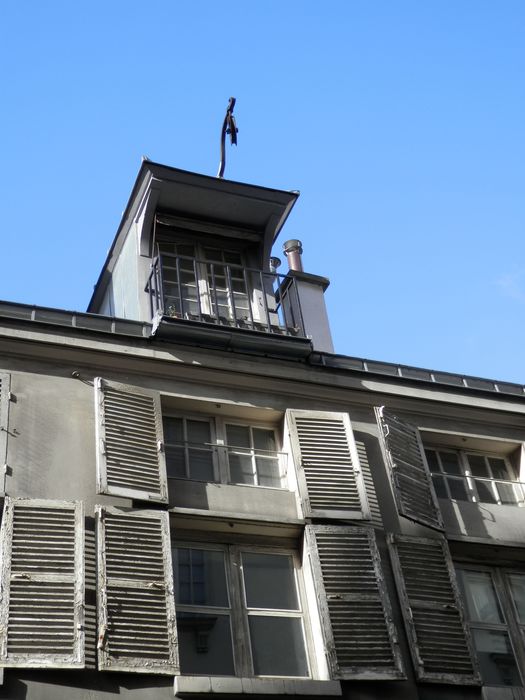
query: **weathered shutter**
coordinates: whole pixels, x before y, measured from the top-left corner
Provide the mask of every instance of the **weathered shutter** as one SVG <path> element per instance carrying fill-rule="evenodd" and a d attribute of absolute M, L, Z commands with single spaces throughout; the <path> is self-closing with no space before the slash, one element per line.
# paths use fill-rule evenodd
<path fill-rule="evenodd" d="M 7 667 L 31 667 L 82 668 L 84 664 L 84 566 L 83 559 L 84 529 L 82 504 L 78 502 L 51 501 L 30 499 L 13 499 L 6 497 L 1 529 L 0 632 L 0 665 Z"/>
<path fill-rule="evenodd" d="M 349 416 L 345 413 L 314 411 L 289 410 L 285 413 L 297 475 L 299 489 L 305 516 L 352 519 L 368 519 L 370 514 L 365 485 L 360 465 Z"/>
<path fill-rule="evenodd" d="M 0 469 L 4 471 L 4 476 L 1 480 L 0 487 L 0 494 L 4 493 L 5 470 L 5 466 L 7 463 L 7 448 L 8 426 L 9 394 L 10 375 L 5 373 L 0 373 Z"/>
<path fill-rule="evenodd" d="M 107 494 L 162 503 L 168 503 L 166 468 L 163 441 L 161 405 L 158 393 L 135 387 L 118 384 L 97 378 L 95 384 L 96 430 L 97 450 L 97 493 Z"/>
<path fill-rule="evenodd" d="M 97 537 L 99 564 L 98 571 L 98 591 L 99 629 L 98 652 L 99 668 L 107 670 L 168 674 L 173 675 L 178 672 L 175 611 L 168 513 L 159 511 L 121 511 L 114 508 L 97 506 Z"/>
<path fill-rule="evenodd" d="M 385 458 L 390 468 L 395 499 L 399 513 L 411 520 L 442 530 L 444 527 L 430 472 L 419 432 L 416 427 L 400 419 L 382 407 L 375 410 L 380 430 L 381 441 L 385 454 Z"/>
<path fill-rule="evenodd" d="M 389 601 L 382 572 L 380 557 L 373 528 L 342 526 L 310 525 L 306 527 L 306 549 L 311 557 L 314 582 L 319 603 L 327 652 L 333 677 L 339 679 L 394 679 L 405 678 Z"/>
<path fill-rule="evenodd" d="M 411 536 L 389 535 L 388 540 L 395 577 L 400 599 L 413 661 L 418 679 L 434 683 L 446 683 L 476 685 L 481 683 L 467 625 L 465 623 L 453 565 L 445 538 L 427 539 Z"/>

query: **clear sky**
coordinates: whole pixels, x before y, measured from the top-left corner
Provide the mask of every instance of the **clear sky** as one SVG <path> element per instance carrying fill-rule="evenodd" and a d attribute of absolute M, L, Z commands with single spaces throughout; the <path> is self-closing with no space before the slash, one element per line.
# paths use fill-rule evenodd
<path fill-rule="evenodd" d="M 2 213 L 0 299 L 84 311 L 144 155 L 155 161 L 215 176 L 220 128 L 229 96 L 235 96 L 240 146 L 228 149 L 226 178 L 302 192 L 281 237 L 303 240 L 305 270 L 331 278 L 327 299 L 337 353 L 525 383 L 525 2 L 521 0 L 265 0 L 228 3 L 209 0 L 74 0 L 4 0 L 0 12 L 0 67 L 2 80 L 0 201 Z"/>

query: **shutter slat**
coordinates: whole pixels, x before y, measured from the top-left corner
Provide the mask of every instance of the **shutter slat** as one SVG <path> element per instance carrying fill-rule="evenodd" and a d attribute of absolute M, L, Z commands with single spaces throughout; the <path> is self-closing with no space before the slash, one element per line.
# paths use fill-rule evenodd
<path fill-rule="evenodd" d="M 334 678 L 347 679 L 392 679 L 404 678 L 401 659 L 391 613 L 390 605 L 382 576 L 379 554 L 373 529 L 345 526 L 307 525 L 306 530 L 306 543 L 311 559 L 317 595 L 319 601 L 325 642 Z"/>
<path fill-rule="evenodd" d="M 99 636 L 103 641 L 99 649 L 99 667 L 108 670 L 169 674 L 174 675 L 178 670 L 175 614 L 168 513 L 157 511 L 139 511 L 123 512 L 114 508 L 98 506 L 99 586 Z"/>
<path fill-rule="evenodd" d="M 118 384 L 97 378 L 95 382 L 95 398 L 97 441 L 97 492 L 101 493 L 164 503 L 168 502 L 166 469 L 164 453 L 158 447 L 163 444 L 160 399 L 157 393 Z"/>
<path fill-rule="evenodd" d="M 0 665 L 7 667 L 44 667 L 75 668 L 84 667 L 83 598 L 83 519 L 81 503 L 6 498 L 1 534 L 3 567 L 2 574 L 2 602 L 0 608 Z M 59 522 L 62 535 L 53 535 Z M 48 537 L 56 540 L 47 542 Z"/>
<path fill-rule="evenodd" d="M 311 411 L 288 410 L 286 416 L 305 515 L 321 517 L 353 518 L 366 519 L 370 517 L 365 486 L 348 414 Z"/>
<path fill-rule="evenodd" d="M 437 683 L 451 683 L 467 685 L 480 685 L 480 680 L 468 628 L 465 623 L 453 567 L 445 538 L 427 539 L 398 535 L 389 535 L 389 547 L 416 673 L 419 680 Z"/>
<path fill-rule="evenodd" d="M 418 430 L 416 427 L 400 419 L 384 408 L 376 408 L 376 416 L 379 426 L 381 442 L 385 455 L 385 459 L 390 469 L 394 494 L 399 513 L 409 519 L 442 530 L 444 528 L 437 499 Z"/>

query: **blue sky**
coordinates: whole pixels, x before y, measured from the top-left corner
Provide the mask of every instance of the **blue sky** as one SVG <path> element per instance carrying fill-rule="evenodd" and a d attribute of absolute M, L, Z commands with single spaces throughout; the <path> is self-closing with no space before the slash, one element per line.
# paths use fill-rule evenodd
<path fill-rule="evenodd" d="M 2 207 L 0 299 L 84 311 L 144 155 L 169 165 L 212 175 L 217 171 L 219 132 L 229 95 L 237 97 L 238 149 L 229 148 L 226 178 L 279 188 L 301 190 L 301 197 L 281 237 L 303 240 L 305 269 L 331 278 L 327 299 L 336 349 L 339 353 L 525 383 L 524 355 L 525 333 L 525 3 L 520 1 L 448 0 L 247 1 L 230 4 L 200 0 L 175 0 L 49 1 L 5 0 L 0 11 L 0 67 L 2 79 L 0 203 Z"/>

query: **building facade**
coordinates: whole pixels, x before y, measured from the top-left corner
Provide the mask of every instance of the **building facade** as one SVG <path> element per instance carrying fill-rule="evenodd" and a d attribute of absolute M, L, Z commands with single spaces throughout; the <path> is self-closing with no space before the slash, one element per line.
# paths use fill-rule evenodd
<path fill-rule="evenodd" d="M 329 280 L 302 270 L 299 241 L 284 242 L 290 269 L 282 274 L 270 255 L 298 194 L 207 177 L 144 161 L 86 314 L 0 301 L 0 464 L 4 464 L 0 591 L 0 662 L 4 670 L 0 697 L 32 700 L 159 699 L 207 696 L 341 697 L 353 700 L 525 699 L 525 500 L 524 487 L 525 399 L 523 386 L 334 354 L 323 295 Z"/>

